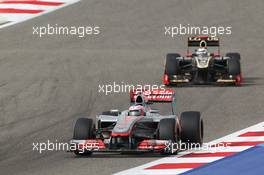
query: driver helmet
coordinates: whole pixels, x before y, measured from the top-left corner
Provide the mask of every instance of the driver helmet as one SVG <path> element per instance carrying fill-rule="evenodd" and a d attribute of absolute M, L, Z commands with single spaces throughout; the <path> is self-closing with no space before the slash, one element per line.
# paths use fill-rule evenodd
<path fill-rule="evenodd" d="M 205 48 L 199 48 L 195 50 L 196 55 L 201 56 L 207 56 L 208 54 L 208 50 Z"/>
<path fill-rule="evenodd" d="M 140 105 L 135 105 L 137 106 L 131 106 L 129 109 L 128 115 L 131 116 L 143 116 L 145 114 L 144 109 L 144 107 Z"/>

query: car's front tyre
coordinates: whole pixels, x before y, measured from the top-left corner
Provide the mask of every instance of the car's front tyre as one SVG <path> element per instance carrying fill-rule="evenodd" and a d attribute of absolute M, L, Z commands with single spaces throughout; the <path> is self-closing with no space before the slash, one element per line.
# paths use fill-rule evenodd
<path fill-rule="evenodd" d="M 235 77 L 236 80 L 235 85 L 240 85 L 240 84 L 242 80 L 241 72 L 241 68 L 240 59 L 241 61 L 240 54 L 238 53 L 227 53 L 226 56 L 230 58 L 227 59 L 227 70 L 229 77 L 230 75 L 234 77 Z"/>
<path fill-rule="evenodd" d="M 73 136 L 73 140 L 83 140 L 92 139 L 93 137 L 93 120 L 88 118 L 79 118 L 76 122 L 75 124 Z M 89 155 L 92 153 L 89 151 L 81 151 L 81 153 L 78 149 L 73 152 L 77 155 Z"/>
<path fill-rule="evenodd" d="M 173 118 L 168 118 L 160 120 L 158 128 L 158 139 L 161 140 L 166 140 L 171 142 L 172 144 L 172 145 L 169 145 L 166 150 L 162 151 L 161 154 L 169 155 L 170 154 L 175 154 L 178 152 L 174 152 L 172 151 L 173 147 L 173 143 L 174 144 L 177 143 L 177 137 L 176 120 Z"/>
<path fill-rule="evenodd" d="M 203 142 L 203 133 L 204 135 L 203 121 L 201 117 L 200 112 L 196 111 L 189 111 L 187 112 L 183 112 L 180 117 L 180 126 L 181 130 L 180 137 L 182 142 L 199 146 L 201 146 Z"/>

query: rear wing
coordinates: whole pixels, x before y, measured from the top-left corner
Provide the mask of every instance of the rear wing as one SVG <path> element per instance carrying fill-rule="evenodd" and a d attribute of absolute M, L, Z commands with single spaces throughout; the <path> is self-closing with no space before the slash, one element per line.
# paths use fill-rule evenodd
<path fill-rule="evenodd" d="M 219 47 L 220 45 L 219 39 L 218 37 L 208 36 L 192 36 L 194 37 L 189 37 L 188 40 L 188 47 Z"/>
<path fill-rule="evenodd" d="M 166 89 L 148 90 L 139 90 L 137 89 L 130 92 L 130 102 L 132 103 L 136 103 L 137 101 L 137 97 L 140 96 L 141 96 L 145 104 L 146 103 L 174 103 L 175 101 L 175 91 L 171 89 Z"/>

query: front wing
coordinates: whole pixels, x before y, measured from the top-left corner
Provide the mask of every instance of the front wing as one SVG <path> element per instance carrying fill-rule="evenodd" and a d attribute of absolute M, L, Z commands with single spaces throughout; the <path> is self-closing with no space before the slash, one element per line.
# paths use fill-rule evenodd
<path fill-rule="evenodd" d="M 176 85 L 180 84 L 182 85 L 186 84 L 190 85 L 201 84 L 208 85 L 212 84 L 216 85 L 225 84 L 231 84 L 240 85 L 242 81 L 242 79 L 241 75 L 227 77 L 225 78 L 218 79 L 215 81 L 209 81 L 200 83 L 195 81 L 191 81 L 187 78 L 183 76 L 177 75 L 168 76 L 167 74 L 164 74 L 163 79 L 163 84 L 166 85 Z"/>
<path fill-rule="evenodd" d="M 141 141 L 135 149 L 129 148 L 110 148 L 109 144 L 105 144 L 101 139 L 92 139 L 90 140 L 71 140 L 70 143 L 70 150 L 68 151 L 72 152 L 77 151 L 81 153 L 90 152 L 104 152 L 123 153 L 148 153 L 153 153 L 157 152 L 159 153 L 171 151 L 170 144 L 171 146 L 171 141 L 165 140 L 152 140 L 154 139 L 149 140 L 145 140 Z"/>

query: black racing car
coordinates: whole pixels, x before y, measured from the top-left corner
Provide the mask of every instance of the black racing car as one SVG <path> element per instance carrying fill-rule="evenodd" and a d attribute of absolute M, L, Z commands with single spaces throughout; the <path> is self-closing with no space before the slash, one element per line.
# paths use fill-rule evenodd
<path fill-rule="evenodd" d="M 228 53 L 224 56 L 220 55 L 219 37 L 199 36 L 194 37 L 188 37 L 188 44 L 187 55 L 184 57 L 177 53 L 171 53 L 167 54 L 164 74 L 163 79 L 163 84 L 168 85 L 176 85 L 185 83 L 194 84 L 225 84 L 240 85 L 242 80 L 241 72 L 240 57 L 240 53 Z M 214 49 L 217 48 L 217 52 L 208 51 Z M 189 50 L 192 49 L 192 51 Z"/>

